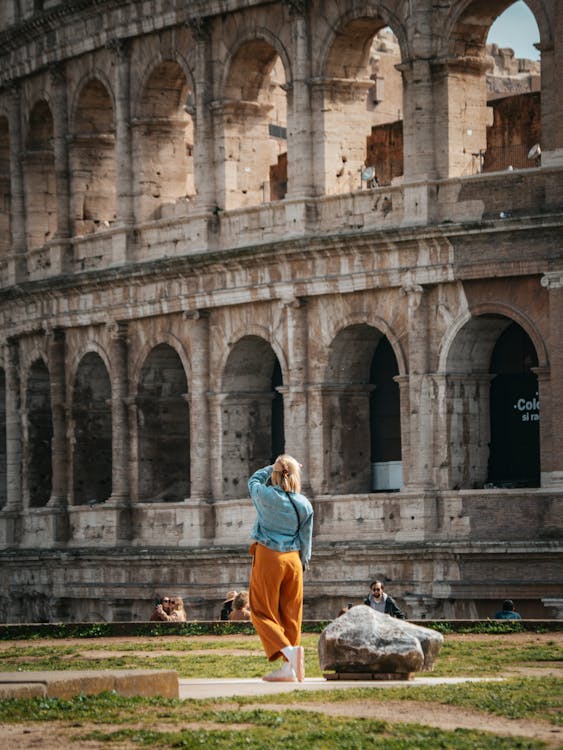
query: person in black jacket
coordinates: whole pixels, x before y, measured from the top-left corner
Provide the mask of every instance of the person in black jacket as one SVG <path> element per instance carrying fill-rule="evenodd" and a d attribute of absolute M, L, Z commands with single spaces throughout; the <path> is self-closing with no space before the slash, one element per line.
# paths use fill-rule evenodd
<path fill-rule="evenodd" d="M 405 619 L 405 615 L 399 608 L 393 598 L 383 591 L 384 587 L 383 582 L 376 580 L 370 584 L 370 595 L 364 600 L 364 604 L 379 612 L 387 614 L 400 619 Z"/>

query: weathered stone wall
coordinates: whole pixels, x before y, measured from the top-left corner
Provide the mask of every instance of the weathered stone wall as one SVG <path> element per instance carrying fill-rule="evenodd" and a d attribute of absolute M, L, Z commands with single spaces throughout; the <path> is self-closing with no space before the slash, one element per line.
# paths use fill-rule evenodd
<path fill-rule="evenodd" d="M 479 152 L 488 148 L 487 33 L 493 19 L 480 2 L 455 2 L 440 8 L 427 1 L 373 5 L 354 2 L 204 2 L 193 6 L 173 0 L 84 2 L 48 1 L 41 12 L 9 2 L 0 9 L 0 232 L 0 547 L 3 620 L 144 619 L 158 593 L 179 593 L 196 619 L 217 616 L 225 591 L 248 586 L 248 537 L 254 515 L 245 488 L 249 474 L 284 450 L 299 456 L 316 514 L 313 562 L 306 583 L 305 617 L 332 617 L 346 603 L 364 598 L 370 579 L 380 577 L 411 617 L 487 617 L 509 596 L 527 617 L 560 616 L 563 467 L 563 271 L 560 258 L 563 199 L 563 115 L 557 75 L 563 60 L 563 16 L 556 0 L 533 0 L 541 41 L 541 122 L 533 120 L 533 140 L 541 143 L 541 161 L 521 170 L 479 174 Z M 402 121 L 402 169 L 378 188 L 361 180 L 373 126 L 391 129 Z M 524 139 L 527 114 L 518 108 Z"/>

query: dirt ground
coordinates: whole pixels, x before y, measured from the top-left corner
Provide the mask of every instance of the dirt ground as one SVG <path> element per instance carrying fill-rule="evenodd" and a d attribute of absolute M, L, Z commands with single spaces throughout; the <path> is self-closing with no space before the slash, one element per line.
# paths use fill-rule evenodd
<path fill-rule="evenodd" d="M 375 700 L 355 700 L 338 703 L 301 703 L 299 709 L 331 715 L 352 718 L 365 717 L 392 722 L 414 722 L 447 730 L 461 728 L 488 731 L 501 736 L 526 738 L 544 741 L 549 748 L 563 750 L 563 730 L 543 721 L 519 720 L 493 716 L 474 710 L 444 705 L 430 704 L 414 701 L 399 701 L 379 703 Z M 84 750 L 105 750 L 108 744 L 89 741 L 76 742 L 72 738 L 79 734 L 83 735 L 92 730 L 111 731 L 112 727 L 98 724 L 57 722 L 52 724 L 46 723 L 38 724 L 0 724 L 0 747 L 27 750 L 58 750 L 62 748 L 80 748 Z M 499 676 L 514 676 L 553 675 L 563 678 L 563 663 L 557 662 L 546 666 L 529 664 L 518 667 L 512 666 Z M 96 639 L 94 651 L 81 639 L 64 641 L 66 645 L 78 644 L 94 658 L 105 655 L 104 646 L 109 643 L 114 648 L 121 642 L 131 643 L 131 639 Z M 534 634 L 522 633 L 508 636 L 515 645 L 519 643 L 563 642 L 563 633 Z M 128 742 L 122 743 L 111 743 L 112 750 L 131 750 L 139 746 Z M 478 640 L 490 636 L 470 635 L 449 635 L 448 639 Z M 288 707 L 274 702 L 259 707 L 282 712 Z M 60 645 L 61 641 L 33 641 L 34 646 L 54 644 Z M 197 728 L 202 729 L 202 725 L 198 723 Z M 220 636 L 223 641 L 228 637 Z"/>

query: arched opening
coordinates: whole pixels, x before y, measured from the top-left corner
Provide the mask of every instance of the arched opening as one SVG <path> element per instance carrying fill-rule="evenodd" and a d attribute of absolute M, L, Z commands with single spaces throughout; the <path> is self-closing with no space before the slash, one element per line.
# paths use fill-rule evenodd
<path fill-rule="evenodd" d="M 397 490 L 403 487 L 400 412 L 400 397 L 399 386 L 395 379 L 399 373 L 396 357 L 386 336 L 382 336 L 375 351 L 370 370 L 370 382 L 374 387 L 370 394 L 370 424 L 372 479 L 372 490 L 377 491 Z"/>
<path fill-rule="evenodd" d="M 73 499 L 75 505 L 96 504 L 104 502 L 110 497 L 112 486 L 112 426 L 111 403 L 111 384 L 106 368 L 100 356 L 91 351 L 83 357 L 77 370 L 72 393 L 72 418 L 74 430 L 73 453 Z"/>
<path fill-rule="evenodd" d="M 449 454 L 449 486 L 455 489 L 477 488 L 522 482 L 524 477 L 518 478 L 519 469 L 514 462 L 524 449 L 528 457 L 522 460 L 522 471 L 539 486 L 539 406 L 537 377 L 531 370 L 537 363 L 537 356 L 529 337 L 517 323 L 502 315 L 487 314 L 472 318 L 458 333 L 448 353 L 446 383 L 446 405 Z M 521 443 L 525 448 L 517 448 L 513 442 Z"/>
<path fill-rule="evenodd" d="M 491 428 L 488 482 L 495 486 L 508 487 L 540 487 L 540 408 L 537 375 L 531 370 L 538 365 L 537 355 L 531 339 L 517 323 L 512 323 L 503 332 L 496 343 L 491 360 L 490 372 L 492 377 L 490 392 L 490 422 Z"/>
<path fill-rule="evenodd" d="M 279 389 L 283 385 L 280 364 L 270 344 L 258 336 L 250 335 L 242 338 L 234 345 L 228 357 L 223 376 L 222 426 L 222 443 L 223 493 L 225 498 L 237 498 L 247 495 L 247 479 L 255 470 L 272 462 L 277 454 L 284 452 L 283 412 L 283 399 Z"/>
<path fill-rule="evenodd" d="M 323 391 L 323 414 L 325 451 L 327 458 L 327 490 L 334 494 L 341 494 L 379 490 L 399 489 L 402 485 L 400 423 L 398 387 L 393 379 L 398 373 L 396 358 L 387 338 L 377 329 L 366 324 L 356 324 L 348 327 L 339 332 L 332 343 Z"/>
<path fill-rule="evenodd" d="M 0 263 L 3 264 L 6 256 L 10 252 L 11 238 L 11 228 L 10 224 L 11 206 L 10 156 L 10 145 L 8 120 L 4 117 L 0 117 Z"/>
<path fill-rule="evenodd" d="M 533 16 L 524 3 L 513 3 L 509 0 L 476 1 L 469 4 L 457 22 L 451 34 L 450 58 L 446 77 L 447 89 L 449 141 L 447 175 L 452 176 L 475 174 L 480 172 L 532 167 L 539 164 L 539 153 L 533 151 L 533 146 L 541 140 L 540 84 L 541 74 L 539 61 L 518 58 L 512 49 L 501 47 L 495 42 L 503 27 L 514 28 L 509 19 L 514 10 L 524 10 L 526 14 L 524 25 L 533 41 L 539 40 L 539 32 Z"/>
<path fill-rule="evenodd" d="M 137 161 L 140 166 L 139 216 L 144 220 L 158 219 L 170 215 L 178 215 L 183 201 L 186 206 L 189 198 L 195 195 L 193 150 L 194 146 L 194 101 L 193 92 L 180 65 L 176 62 L 168 60 L 157 65 L 146 83 L 141 102 L 140 117 L 134 120 L 135 130 L 135 146 L 138 151 Z"/>
<path fill-rule="evenodd" d="M 84 235 L 109 226 L 116 216 L 115 132 L 112 102 L 107 90 L 100 80 L 94 78 L 83 86 L 75 108 L 73 138 L 70 154 L 72 186 L 71 195 L 71 215 L 74 235 Z"/>
<path fill-rule="evenodd" d="M 223 111 L 225 173 L 225 209 L 259 204 L 282 199 L 287 191 L 287 98 L 284 88 L 286 81 L 285 70 L 277 51 L 264 40 L 254 40 L 243 44 L 232 59 L 226 84 Z"/>
<path fill-rule="evenodd" d="M 25 149 L 24 169 L 27 239 L 27 245 L 30 249 L 41 247 L 56 234 L 57 226 L 57 210 L 53 134 L 53 120 L 48 102 L 41 100 L 35 104 L 30 114 Z"/>
<path fill-rule="evenodd" d="M 0 369 L 0 509 L 6 505 L 7 499 L 7 446 L 6 423 L 6 388 L 5 373 L 4 369 Z"/>
<path fill-rule="evenodd" d="M 27 431 L 27 481 L 29 497 L 29 506 L 33 508 L 45 506 L 50 499 L 52 484 L 52 446 L 53 430 L 50 389 L 50 381 L 48 369 L 42 359 L 33 363 L 29 373 L 26 397 Z"/>
<path fill-rule="evenodd" d="M 137 399 L 139 495 L 139 500 L 146 502 L 179 502 L 190 496 L 190 441 L 189 408 L 187 398 L 188 385 L 183 365 L 176 351 L 167 344 L 160 344 L 151 351 L 144 364 L 140 376 Z"/>
<path fill-rule="evenodd" d="M 322 78 L 315 83 L 316 110 L 323 113 L 322 151 L 316 161 L 325 165 L 325 193 L 330 194 L 348 192 L 390 183 L 392 179 L 403 174 L 403 90 L 401 73 L 394 67 L 402 61 L 397 37 L 382 18 L 375 17 L 353 19 L 339 28 L 326 60 Z"/>

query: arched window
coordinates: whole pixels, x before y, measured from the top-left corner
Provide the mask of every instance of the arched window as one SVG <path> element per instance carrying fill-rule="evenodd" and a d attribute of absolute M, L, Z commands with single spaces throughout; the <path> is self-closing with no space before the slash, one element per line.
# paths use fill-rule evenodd
<path fill-rule="evenodd" d="M 39 360 L 32 365 L 29 375 L 26 397 L 27 431 L 27 479 L 30 507 L 44 507 L 50 499 L 52 486 L 52 450 L 51 446 L 53 435 L 49 372 L 43 360 Z"/>

